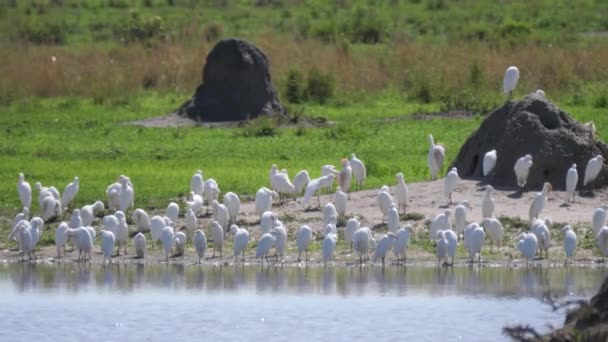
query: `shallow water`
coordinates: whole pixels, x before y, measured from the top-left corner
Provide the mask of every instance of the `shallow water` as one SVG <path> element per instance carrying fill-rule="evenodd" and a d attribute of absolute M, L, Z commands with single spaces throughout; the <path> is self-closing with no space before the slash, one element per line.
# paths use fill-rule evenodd
<path fill-rule="evenodd" d="M 332 341 L 373 340 L 460 341 L 496 341 L 505 340 L 500 331 L 505 324 L 528 323 L 542 331 L 547 323 L 561 324 L 564 312 L 554 312 L 540 300 L 548 291 L 561 298 L 589 297 L 598 289 L 608 271 L 603 269 L 581 268 L 577 269 L 441 268 L 338 268 L 295 268 L 223 267 L 168 265 L 95 265 L 61 264 L 56 265 L 4 264 L 0 266 L 0 321 L 5 328 L 0 330 L 0 341 L 155 341 L 224 340 L 305 341 L 326 340 L 329 335 Z"/>

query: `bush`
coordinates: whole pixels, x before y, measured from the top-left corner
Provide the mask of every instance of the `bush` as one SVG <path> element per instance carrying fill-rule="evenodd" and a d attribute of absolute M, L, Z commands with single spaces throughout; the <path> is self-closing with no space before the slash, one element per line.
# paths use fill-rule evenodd
<path fill-rule="evenodd" d="M 478 62 L 474 60 L 470 68 L 470 82 L 471 86 L 475 89 L 477 89 L 481 87 L 483 83 L 483 72 Z"/>
<path fill-rule="evenodd" d="M 512 20 L 507 20 L 501 25 L 499 30 L 501 37 L 506 39 L 513 38 L 515 39 L 520 38 L 527 38 L 530 34 L 532 30 L 528 24 L 514 21 Z"/>
<path fill-rule="evenodd" d="M 108 3 L 108 7 L 115 8 L 129 8 L 129 2 L 126 0 L 109 0 Z"/>
<path fill-rule="evenodd" d="M 114 28 L 114 33 L 120 37 L 122 41 L 128 43 L 145 41 L 156 38 L 161 37 L 165 32 L 163 19 L 159 16 L 155 16 L 143 18 L 136 12 L 132 12 L 131 18 L 125 23 Z"/>
<path fill-rule="evenodd" d="M 294 68 L 290 68 L 287 72 L 285 84 L 285 97 L 288 102 L 293 103 L 301 103 L 304 99 L 304 82 L 302 73 L 298 69 Z"/>
<path fill-rule="evenodd" d="M 440 110 L 443 112 L 458 110 L 462 110 L 478 114 L 484 114 L 492 110 L 498 106 L 498 102 L 494 100 L 494 98 L 486 96 L 475 90 L 465 89 L 460 91 L 456 91 L 440 97 Z"/>
<path fill-rule="evenodd" d="M 20 28 L 18 34 L 20 38 L 29 42 L 37 44 L 65 44 L 68 31 L 67 26 L 63 23 L 32 21 L 28 21 Z"/>
<path fill-rule="evenodd" d="M 326 104 L 327 100 L 333 97 L 334 89 L 334 81 L 333 76 L 329 73 L 324 73 L 316 67 L 310 69 L 308 74 L 306 90 L 305 92 L 307 99 L 317 102 L 321 104 Z"/>
<path fill-rule="evenodd" d="M 219 40 L 222 36 L 224 32 L 223 26 L 221 24 L 217 23 L 211 23 L 205 27 L 203 31 L 203 37 L 204 41 L 208 43 L 213 42 Z"/>
<path fill-rule="evenodd" d="M 607 94 L 603 93 L 605 94 L 601 94 L 596 97 L 593 102 L 593 106 L 596 108 L 608 108 L 608 98 Z"/>
<path fill-rule="evenodd" d="M 277 122 L 271 118 L 267 116 L 261 116 L 257 118 L 246 123 L 244 128 L 240 131 L 238 135 L 245 137 L 272 137 L 278 135 Z"/>
<path fill-rule="evenodd" d="M 350 33 L 351 37 L 351 41 L 356 42 L 370 44 L 375 44 L 382 41 L 386 34 L 384 26 L 384 21 L 380 18 L 378 16 L 376 11 L 370 8 L 359 7 L 355 10 L 354 17 L 351 21 Z"/>

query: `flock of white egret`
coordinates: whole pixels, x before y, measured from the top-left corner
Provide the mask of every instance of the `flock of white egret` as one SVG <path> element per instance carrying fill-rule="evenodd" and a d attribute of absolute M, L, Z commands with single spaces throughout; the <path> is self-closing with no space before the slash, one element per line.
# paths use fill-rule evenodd
<path fill-rule="evenodd" d="M 129 227 L 126 214 L 129 213 L 138 233 L 132 239 L 136 257 L 146 257 L 147 239 L 145 233 L 150 232 L 153 246 L 160 243 L 167 261 L 172 253 L 176 256 L 184 255 L 187 242 L 191 241 L 200 262 L 205 256 L 209 242 L 213 242 L 213 258 L 218 253 L 222 258 L 224 242 L 232 236 L 234 261 L 243 260 L 250 242 L 250 231 L 237 225 L 241 207 L 239 196 L 231 191 L 225 194 L 221 204 L 218 199 L 221 190 L 214 179 L 203 180 L 203 172 L 199 169 L 190 179 L 190 190 L 181 227 L 177 225 L 181 209 L 178 203 L 170 202 L 163 215 L 150 216 L 145 210 L 135 207 L 135 189 L 129 177 L 122 175 L 106 188 L 107 206 L 110 213 L 102 217 L 100 231 L 93 227 L 96 216 L 106 213 L 103 201 L 72 209 L 70 220 L 59 224 L 55 231 L 55 244 L 58 258 L 65 253 L 65 246 L 71 240 L 80 260 L 89 260 L 98 234 L 105 261 L 122 252 L 126 254 L 129 241 Z M 271 209 L 276 199 L 279 206 L 287 197 L 299 197 L 298 203 L 300 210 L 308 210 L 312 197 L 317 196 L 317 204 L 321 208 L 320 193 L 330 191 L 337 180 L 338 186 L 332 200 L 323 206 L 322 214 L 323 223 L 321 249 L 323 262 L 327 263 L 333 259 L 338 239 L 338 222 L 345 222 L 343 237 L 362 263 L 370 259 L 384 263 L 390 250 L 400 263 L 406 260 L 409 241 L 412 235 L 417 233 L 409 223 L 400 227 L 400 211 L 405 212 L 408 202 L 408 190 L 403 173 L 397 173 L 393 197 L 388 186 L 382 186 L 376 197 L 377 204 L 382 213 L 382 223 L 387 222 L 388 232 L 377 238 L 371 228 L 362 226 L 357 217 L 345 220 L 353 177 L 355 190 L 361 189 L 367 176 L 366 167 L 353 153 L 350 159 L 342 159 L 340 170 L 329 164 L 321 167 L 322 177 L 310 179 L 308 171 L 302 169 L 291 181 L 286 171 L 272 164 L 269 174 L 270 188 L 260 187 L 255 196 L 255 210 L 260 219 L 255 258 L 268 261 L 268 255 L 274 249 L 277 260 L 282 260 L 288 243 L 287 228 Z M 472 262 L 481 262 L 481 252 L 487 236 L 491 247 L 502 245 L 504 234 L 503 224 L 494 216 L 493 186 L 487 184 L 482 201 L 482 222 L 468 222 L 466 217 L 471 208 L 467 200 L 460 201 L 453 211 L 453 226 L 451 221 L 452 211 L 446 210 L 432 218 L 429 229 L 429 239 L 434 242 L 438 262 L 453 263 L 461 237 Z M 17 189 L 24 210 L 15 217 L 8 238 L 17 242 L 23 259 L 35 257 L 34 251 L 42 233 L 45 222 L 61 217 L 69 208 L 79 189 L 79 177 L 68 184 L 62 194 L 53 186 L 45 187 L 38 181 L 36 185 L 41 216 L 30 218 L 33 191 L 20 172 Z M 548 256 L 548 249 L 551 245 L 551 218 L 539 219 L 552 186 L 546 182 L 541 192 L 536 193 L 529 209 L 530 230 L 519 233 L 516 239 L 516 247 L 528 261 L 534 260 L 537 254 Z M 601 206 L 592 215 L 592 227 L 602 256 L 608 256 L 608 228 L 605 224 L 608 206 Z M 441 174 L 445 157 L 445 147 L 435 143 L 433 136 L 429 135 L 428 165 L 432 181 Z M 315 232 L 307 225 L 302 225 L 297 232 L 295 240 L 299 263 L 303 254 L 307 262 L 309 245 L 315 240 Z M 518 159 L 513 168 L 518 186 L 524 189 L 533 160 L 532 155 L 528 154 Z M 578 238 L 570 225 L 563 228 L 563 247 L 568 260 L 574 258 Z M 602 168 L 603 159 L 600 154 L 587 162 L 583 185 L 593 182 Z M 452 195 L 460 181 L 457 168 L 452 168 L 445 177 L 445 200 L 451 205 Z M 569 202 L 574 202 L 578 179 L 577 164 L 568 170 L 565 182 Z M 516 67 L 509 67 L 505 73 L 504 92 L 510 96 L 517 83 L 519 72 Z M 483 157 L 483 176 L 489 175 L 495 167 L 498 156 L 496 150 L 490 150 Z M 199 217 L 212 210 L 213 221 L 209 230 L 211 240 L 199 224 Z"/>

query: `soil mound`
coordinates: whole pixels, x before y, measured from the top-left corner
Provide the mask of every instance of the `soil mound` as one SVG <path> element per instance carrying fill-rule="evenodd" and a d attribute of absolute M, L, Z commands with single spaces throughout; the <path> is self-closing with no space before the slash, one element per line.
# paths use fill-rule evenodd
<path fill-rule="evenodd" d="M 177 115 L 186 115 L 193 119 L 208 122 L 249 120 L 262 115 L 285 115 L 284 109 L 278 99 L 276 91 L 272 85 L 268 59 L 264 52 L 252 44 L 242 40 L 233 38 L 219 41 L 207 57 L 203 72 L 203 82 L 198 87 L 193 97 L 176 110 Z"/>
<path fill-rule="evenodd" d="M 497 152 L 497 164 L 486 180 L 489 184 L 506 187 L 516 187 L 516 177 L 513 169 L 517 159 L 527 154 L 532 154 L 533 162 L 527 182 L 527 188 L 541 188 L 544 182 L 550 182 L 555 189 L 564 190 L 567 171 L 573 163 L 577 164 L 579 176 L 579 187 L 582 187 L 586 165 L 589 160 L 599 154 L 608 157 L 608 145 L 594 138 L 593 133 L 543 97 L 532 93 L 520 101 L 509 101 L 496 109 L 484 120 L 478 130 L 471 135 L 462 147 L 451 167 L 457 167 L 460 177 L 478 179 L 482 177 L 482 167 L 484 154 L 494 148 Z M 604 166 L 592 187 L 601 187 L 608 184 L 608 169 Z"/>

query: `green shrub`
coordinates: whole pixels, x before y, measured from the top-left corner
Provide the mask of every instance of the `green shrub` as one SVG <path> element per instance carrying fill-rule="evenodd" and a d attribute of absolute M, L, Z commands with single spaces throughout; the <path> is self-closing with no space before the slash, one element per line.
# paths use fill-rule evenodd
<path fill-rule="evenodd" d="M 596 108 L 608 108 L 608 97 L 606 93 L 604 93 L 595 97 L 595 98 L 593 102 L 593 106 Z"/>
<path fill-rule="evenodd" d="M 129 4 L 128 0 L 109 0 L 108 3 L 108 7 L 115 8 L 129 8 L 130 5 Z"/>
<path fill-rule="evenodd" d="M 325 104 L 329 99 L 333 97 L 335 83 L 333 77 L 329 72 L 325 73 L 313 66 L 309 71 L 307 79 L 306 91 L 305 92 L 307 99 L 317 102 L 321 104 Z"/>
<path fill-rule="evenodd" d="M 26 41 L 37 44 L 65 44 L 68 32 L 68 28 L 65 23 L 36 21 L 32 20 L 33 21 L 27 21 L 18 31 L 19 38 Z"/>
<path fill-rule="evenodd" d="M 257 118 L 246 123 L 244 127 L 239 131 L 238 135 L 245 137 L 273 137 L 278 135 L 277 121 L 269 117 L 264 115 Z"/>
<path fill-rule="evenodd" d="M 471 86 L 475 89 L 477 89 L 481 87 L 483 83 L 483 72 L 478 62 L 477 61 L 473 61 L 470 68 L 470 82 Z"/>
<path fill-rule="evenodd" d="M 516 39 L 521 38 L 527 38 L 532 31 L 531 27 L 528 24 L 511 20 L 507 20 L 499 27 L 500 37 L 507 39 L 512 38 Z"/>
<path fill-rule="evenodd" d="M 130 19 L 126 22 L 115 27 L 114 30 L 115 35 L 119 36 L 121 40 L 126 43 L 146 41 L 152 39 L 161 37 L 165 33 L 165 29 L 163 19 L 159 16 L 154 16 L 142 18 L 137 12 L 132 12 Z"/>
<path fill-rule="evenodd" d="M 375 44 L 382 41 L 386 34 L 384 25 L 385 21 L 382 20 L 374 9 L 370 8 L 359 7 L 355 11 L 353 18 L 350 20 L 351 24 L 350 31 L 351 41 L 360 43 Z"/>
<path fill-rule="evenodd" d="M 288 102 L 293 103 L 301 103 L 304 99 L 304 81 L 302 73 L 296 68 L 290 68 L 287 72 L 285 84 L 285 97 Z"/>
<path fill-rule="evenodd" d="M 484 114 L 489 112 L 500 104 L 492 97 L 486 96 L 478 91 L 470 89 L 464 89 L 459 91 L 450 92 L 440 97 L 440 110 L 443 112 L 458 110 L 462 110 L 478 114 Z"/>

